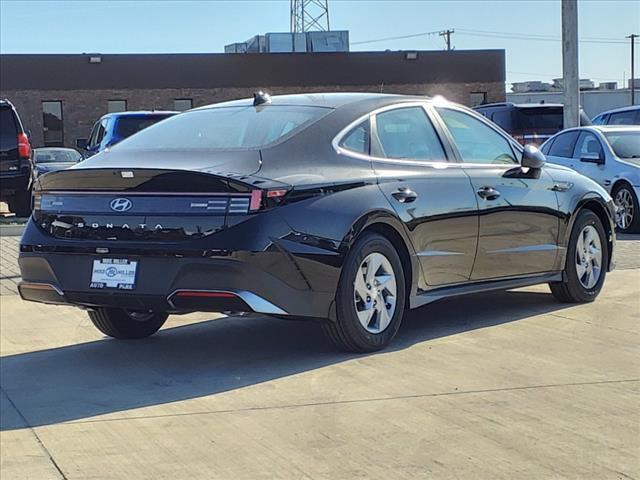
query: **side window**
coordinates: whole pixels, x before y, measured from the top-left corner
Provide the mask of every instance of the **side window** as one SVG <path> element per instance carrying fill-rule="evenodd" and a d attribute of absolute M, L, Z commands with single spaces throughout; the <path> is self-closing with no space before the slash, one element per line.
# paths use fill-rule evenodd
<path fill-rule="evenodd" d="M 99 122 L 96 122 L 93 127 L 87 142 L 87 147 L 91 148 L 96 142 L 97 137 L 100 124 Z"/>
<path fill-rule="evenodd" d="M 369 120 L 367 119 L 349 131 L 340 143 L 340 147 L 344 148 L 351 151 L 367 155 L 369 154 Z"/>
<path fill-rule="evenodd" d="M 541 148 L 542 153 L 546 155 L 550 154 L 549 153 L 549 151 L 553 144 L 555 140 L 555 138 L 553 138 L 545 142 Z"/>
<path fill-rule="evenodd" d="M 382 156 L 392 159 L 412 159 L 436 162 L 447 162 L 446 157 L 439 139 L 423 107 L 404 107 L 381 113 L 376 116 L 376 131 L 380 144 Z"/>
<path fill-rule="evenodd" d="M 455 110 L 444 108 L 436 108 L 452 136 L 464 163 L 501 164 L 518 164 L 509 141 L 499 133 L 481 121 L 468 114 Z"/>
<path fill-rule="evenodd" d="M 635 113 L 637 113 L 632 110 L 628 110 L 630 111 L 625 111 L 617 113 L 610 113 L 608 125 L 633 125 L 634 123 Z"/>
<path fill-rule="evenodd" d="M 605 121 L 606 115 L 602 114 L 597 116 L 592 120 L 592 124 L 595 125 L 603 125 L 607 123 Z"/>
<path fill-rule="evenodd" d="M 509 131 L 511 124 L 511 110 L 503 110 L 501 111 L 496 111 L 492 116 L 492 121 L 506 131 Z"/>
<path fill-rule="evenodd" d="M 587 132 L 582 132 L 577 141 L 574 153 L 573 158 L 583 158 L 588 157 L 593 158 L 595 155 L 602 159 L 603 153 L 601 144 L 594 134 Z"/>
<path fill-rule="evenodd" d="M 105 136 L 106 128 L 108 120 L 106 119 L 105 119 L 100 122 L 100 125 L 98 129 L 96 141 L 96 145 L 99 145 L 104 137 Z"/>
<path fill-rule="evenodd" d="M 578 135 L 578 131 L 571 131 L 566 133 L 558 135 L 555 139 L 550 149 L 548 154 L 552 156 L 568 158 L 572 158 L 574 148 Z"/>

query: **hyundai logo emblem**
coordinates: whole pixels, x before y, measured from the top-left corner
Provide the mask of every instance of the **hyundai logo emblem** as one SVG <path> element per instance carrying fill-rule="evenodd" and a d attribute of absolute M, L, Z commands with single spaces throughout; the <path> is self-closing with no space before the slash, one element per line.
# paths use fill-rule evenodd
<path fill-rule="evenodd" d="M 132 208 L 132 203 L 129 199 L 125 198 L 116 198 L 110 202 L 110 207 L 113 211 L 118 212 L 126 212 Z"/>

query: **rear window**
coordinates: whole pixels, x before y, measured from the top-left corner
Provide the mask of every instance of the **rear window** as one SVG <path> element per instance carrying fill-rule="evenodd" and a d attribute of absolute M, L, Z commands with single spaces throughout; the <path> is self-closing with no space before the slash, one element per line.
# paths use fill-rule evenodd
<path fill-rule="evenodd" d="M 0 109 L 0 150 L 11 150 L 17 148 L 17 135 L 18 133 L 13 111 L 11 108 L 5 107 Z"/>
<path fill-rule="evenodd" d="M 330 109 L 320 107 L 278 106 L 252 107 L 223 107 L 189 111 L 146 129 L 115 147 L 119 149 L 132 149 L 224 150 L 255 149 L 271 144 L 284 137 L 293 134 L 328 113 Z"/>
<path fill-rule="evenodd" d="M 540 108 L 522 108 L 517 110 L 518 122 L 519 128 L 522 130 L 528 130 L 537 131 L 544 130 L 559 131 L 563 129 L 563 109 L 559 107 L 542 107 Z"/>
<path fill-rule="evenodd" d="M 636 111 L 632 110 L 625 111 L 616 113 L 611 113 L 609 118 L 608 125 L 632 125 L 636 124 Z"/>
<path fill-rule="evenodd" d="M 622 159 L 640 161 L 640 132 L 613 132 L 609 133 L 605 133 L 605 135 L 612 148 L 617 156 Z"/>
<path fill-rule="evenodd" d="M 169 117 L 171 115 L 166 115 L 162 116 L 124 116 L 119 118 L 116 123 L 114 135 L 124 139 L 156 123 Z"/>

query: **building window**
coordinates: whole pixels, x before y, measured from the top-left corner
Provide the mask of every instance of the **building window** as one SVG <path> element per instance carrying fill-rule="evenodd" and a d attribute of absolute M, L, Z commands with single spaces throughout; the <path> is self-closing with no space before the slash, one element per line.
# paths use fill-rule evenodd
<path fill-rule="evenodd" d="M 480 105 L 486 104 L 487 102 L 487 92 L 471 92 L 470 95 L 470 106 L 473 107 Z"/>
<path fill-rule="evenodd" d="M 123 112 L 127 110 L 127 104 L 126 100 L 108 100 L 107 111 L 107 113 L 119 112 Z"/>
<path fill-rule="evenodd" d="M 62 101 L 42 101 L 43 123 L 43 137 L 45 146 L 63 146 L 63 128 L 62 105 Z"/>
<path fill-rule="evenodd" d="M 192 99 L 175 99 L 174 102 L 174 110 L 179 111 L 183 111 L 191 109 L 193 105 L 192 104 Z"/>

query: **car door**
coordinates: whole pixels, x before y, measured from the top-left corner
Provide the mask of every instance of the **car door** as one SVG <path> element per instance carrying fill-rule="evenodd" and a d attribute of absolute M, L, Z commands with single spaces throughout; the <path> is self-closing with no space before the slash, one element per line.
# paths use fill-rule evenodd
<path fill-rule="evenodd" d="M 468 281 L 472 270 L 477 241 L 477 203 L 468 178 L 459 164 L 446 160 L 454 155 L 449 146 L 444 144 L 429 116 L 429 109 L 422 103 L 391 108 L 376 113 L 371 119 L 371 148 L 373 169 L 378 177 L 380 187 L 391 205 L 403 222 L 419 259 L 424 274 L 418 288 L 423 289 Z"/>
<path fill-rule="evenodd" d="M 464 169 L 470 178 L 478 202 L 479 232 L 477 253 L 471 276 L 472 281 L 531 274 L 552 271 L 556 260 L 559 223 L 558 204 L 551 177 L 543 170 L 525 171 L 520 168 L 518 158 L 520 153 L 510 139 L 483 119 L 456 107 L 436 107 L 440 117 L 457 151 Z"/>
<path fill-rule="evenodd" d="M 610 187 L 612 181 L 607 174 L 605 160 L 604 148 L 601 141 L 594 133 L 587 131 L 581 131 L 577 140 L 575 146 L 570 167 L 582 174 L 595 181 L 605 188 Z"/>

